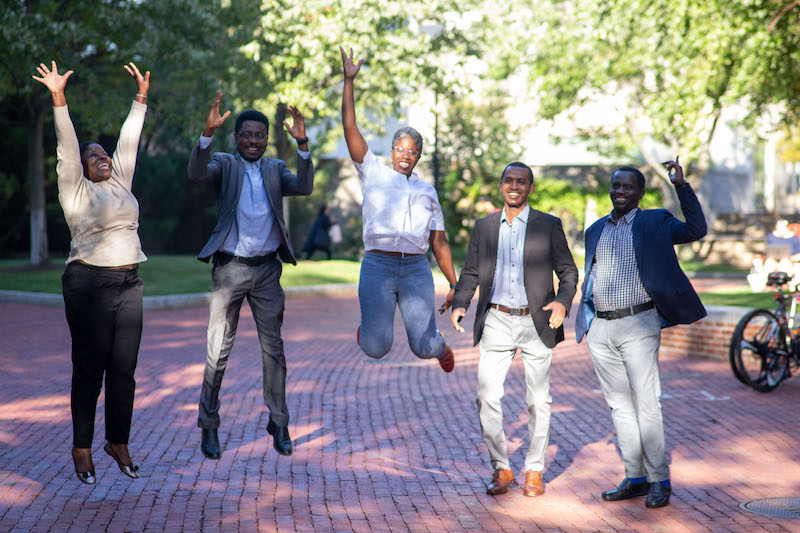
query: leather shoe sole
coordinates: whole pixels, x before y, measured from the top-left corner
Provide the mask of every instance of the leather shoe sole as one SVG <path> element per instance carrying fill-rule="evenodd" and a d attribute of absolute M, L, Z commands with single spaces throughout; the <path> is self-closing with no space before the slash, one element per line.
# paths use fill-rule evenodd
<path fill-rule="evenodd" d="M 268 433 L 273 436 L 273 446 L 278 453 L 285 456 L 289 456 L 293 454 L 291 438 L 288 431 L 288 427 L 279 427 L 270 420 L 268 423 L 267 428 Z"/>
<path fill-rule="evenodd" d="M 619 501 L 647 495 L 650 488 L 650 483 L 646 482 L 636 483 L 637 484 L 632 483 L 626 478 L 616 489 L 602 493 L 602 499 L 606 501 Z"/>
<path fill-rule="evenodd" d="M 671 493 L 671 487 L 667 487 L 663 483 L 657 482 L 652 484 L 645 503 L 647 508 L 659 508 L 668 505 Z"/>
<path fill-rule="evenodd" d="M 209 429 L 203 428 L 202 431 L 201 446 L 201 450 L 204 456 L 210 459 L 216 460 L 221 457 L 220 445 L 216 429 Z"/>
<path fill-rule="evenodd" d="M 443 371 L 449 373 L 454 369 L 454 354 L 451 348 L 446 343 L 446 351 L 444 356 L 439 359 L 439 364 Z"/>

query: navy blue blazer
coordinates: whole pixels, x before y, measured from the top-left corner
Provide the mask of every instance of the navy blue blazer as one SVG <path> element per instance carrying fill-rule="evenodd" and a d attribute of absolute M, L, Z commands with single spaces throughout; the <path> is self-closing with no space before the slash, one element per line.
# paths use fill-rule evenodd
<path fill-rule="evenodd" d="M 665 209 L 641 210 L 633 219 L 632 234 L 636 262 L 641 280 L 661 316 L 662 328 L 678 324 L 688 324 L 703 318 L 707 313 L 690 282 L 679 266 L 674 245 L 696 241 L 704 237 L 708 229 L 699 201 L 689 184 L 675 189 L 686 221 L 682 222 Z M 596 247 L 609 214 L 594 223 L 585 231 L 585 276 L 580 304 L 575 326 L 577 341 L 581 341 L 588 330 L 595 315 L 595 310 L 589 273 L 594 262 Z"/>

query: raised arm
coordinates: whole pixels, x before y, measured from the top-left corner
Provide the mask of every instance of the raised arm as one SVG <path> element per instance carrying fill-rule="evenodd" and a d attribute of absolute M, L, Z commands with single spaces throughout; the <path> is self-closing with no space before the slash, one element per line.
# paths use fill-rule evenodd
<path fill-rule="evenodd" d="M 51 93 L 54 107 L 62 107 L 66 106 L 65 89 L 67 81 L 73 73 L 72 69 L 61 75 L 58 73 L 57 66 L 55 61 L 51 61 L 51 69 L 48 69 L 43 62 L 36 68 L 41 77 L 32 76 L 33 79 L 43 84 Z"/>
<path fill-rule="evenodd" d="M 343 64 L 344 80 L 344 84 L 342 100 L 342 120 L 345 138 L 346 143 L 352 160 L 357 163 L 361 164 L 367 152 L 368 147 L 356 124 L 354 97 L 354 80 L 364 60 L 360 59 L 356 65 L 353 61 L 353 53 L 351 48 L 349 56 L 346 54 L 344 49 L 340 46 Z"/>
<path fill-rule="evenodd" d="M 198 139 L 191 153 L 187 173 L 190 180 L 196 182 L 201 183 L 207 186 L 216 185 L 221 172 L 219 165 L 209 165 L 209 161 L 211 157 L 210 140 L 215 130 L 220 127 L 229 116 L 231 111 L 227 111 L 221 116 L 219 112 L 219 106 L 223 95 L 221 91 L 217 91 L 208 115 L 206 124 L 201 137 L 209 138 L 205 143 L 203 139 Z"/>
<path fill-rule="evenodd" d="M 68 194 L 82 184 L 83 169 L 81 164 L 79 146 L 75 131 L 69 115 L 65 95 L 66 82 L 73 73 L 72 69 L 62 75 L 58 73 L 56 62 L 52 61 L 50 70 L 43 62 L 37 68 L 40 77 L 32 76 L 33 79 L 43 84 L 51 93 L 54 109 L 54 120 L 57 138 L 57 169 L 59 195 Z"/>
<path fill-rule="evenodd" d="M 137 156 L 139 142 L 146 112 L 147 98 L 150 82 L 150 74 L 148 70 L 143 76 L 134 63 L 122 66 L 134 79 L 137 83 L 137 92 L 134 98 L 134 103 L 128 116 L 122 126 L 116 148 L 112 157 L 112 168 L 119 177 L 122 182 L 129 190 L 132 184 Z"/>

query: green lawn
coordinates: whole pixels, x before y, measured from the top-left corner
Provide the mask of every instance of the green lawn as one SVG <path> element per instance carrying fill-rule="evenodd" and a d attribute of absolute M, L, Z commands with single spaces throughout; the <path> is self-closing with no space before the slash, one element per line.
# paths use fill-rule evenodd
<path fill-rule="evenodd" d="M 174 255 L 154 255 L 139 266 L 140 275 L 144 282 L 144 295 L 149 296 L 206 292 L 210 290 L 210 280 L 211 264 L 200 262 L 194 256 Z M 337 283 L 354 283 L 358 281 L 360 266 L 358 261 L 333 260 L 331 261 L 300 261 L 296 267 L 285 263 L 281 282 L 284 287 Z M 64 268 L 63 262 L 56 260 L 46 268 L 33 271 L 24 268 L 26 264 L 26 260 L 0 260 L 0 289 L 52 293 L 61 293 L 60 277 Z"/>
<path fill-rule="evenodd" d="M 178 255 L 154 255 L 140 265 L 140 275 L 145 283 L 145 296 L 206 292 L 210 291 L 210 277 L 211 265 L 196 260 L 194 256 Z M 340 283 L 357 283 L 361 263 L 350 260 L 333 260 L 329 261 L 300 261 L 296 267 L 284 264 L 282 283 L 284 287 Z M 0 260 L 0 289 L 52 293 L 61 293 L 60 277 L 64 267 L 62 260 L 56 259 L 46 268 L 34 270 L 26 269 L 27 261 L 23 259 Z M 701 294 L 702 301 L 707 305 L 722 305 L 773 308 L 774 299 L 771 293 L 753 293 L 744 285 L 740 288 L 724 292 L 706 293 Z M 687 270 L 697 271 L 709 269 L 701 264 L 689 264 Z M 715 265 L 713 270 L 724 270 L 724 265 Z M 439 275 L 438 269 L 434 267 L 434 272 Z"/>
<path fill-rule="evenodd" d="M 744 307 L 762 308 L 773 309 L 775 306 L 775 299 L 772 292 L 754 293 L 746 286 L 739 289 L 721 292 L 716 292 L 700 293 L 700 298 L 705 305 L 718 305 Z"/>

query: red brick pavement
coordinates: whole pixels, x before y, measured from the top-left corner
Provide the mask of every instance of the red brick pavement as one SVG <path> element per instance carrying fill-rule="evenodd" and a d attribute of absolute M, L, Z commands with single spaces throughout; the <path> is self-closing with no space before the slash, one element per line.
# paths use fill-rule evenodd
<path fill-rule="evenodd" d="M 800 521 L 765 517 L 740 510 L 739 503 L 756 498 L 800 496 L 800 426 L 797 422 L 800 379 L 789 381 L 770 394 L 758 394 L 737 383 L 725 362 L 662 357 L 663 405 L 674 489 L 670 507 L 647 511 L 643 500 L 603 503 L 598 494 L 619 482 L 624 475 L 617 455 L 612 424 L 584 346 L 569 340 L 556 348 L 552 372 L 553 415 L 544 496 L 526 499 L 519 488 L 496 498 L 484 493 L 491 471 L 479 430 L 475 404 L 477 351 L 470 346 L 471 333 L 457 335 L 443 318 L 439 323 L 456 352 L 456 370 L 451 374 L 442 373 L 435 361 L 419 361 L 410 353 L 398 319 L 396 346 L 384 360 L 373 362 L 359 352 L 353 339 L 359 311 L 354 298 L 288 300 L 284 331 L 288 368 L 288 401 L 296 453 L 290 458 L 278 456 L 265 429 L 267 417 L 261 396 L 258 342 L 250 313 L 245 309 L 223 388 L 220 435 L 224 451 L 221 461 L 206 460 L 200 452 L 196 410 L 204 358 L 206 309 L 147 312 L 139 364 L 131 452 L 142 467 L 142 479 L 127 479 L 102 451 L 104 427 L 101 395 L 93 452 L 98 478 L 96 486 L 82 485 L 75 477 L 70 456 L 69 380 L 70 376 L 69 336 L 62 309 L 0 303 L 0 531 L 421 531 L 800 531 Z M 516 360 L 506 382 L 506 427 L 518 480 L 527 443 L 523 369 Z"/>

